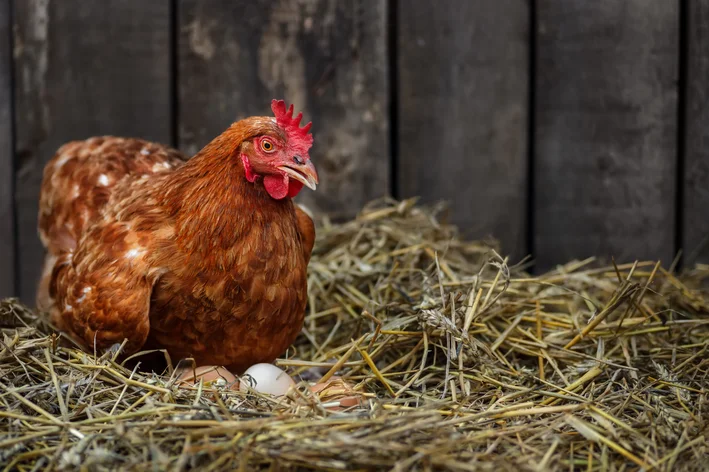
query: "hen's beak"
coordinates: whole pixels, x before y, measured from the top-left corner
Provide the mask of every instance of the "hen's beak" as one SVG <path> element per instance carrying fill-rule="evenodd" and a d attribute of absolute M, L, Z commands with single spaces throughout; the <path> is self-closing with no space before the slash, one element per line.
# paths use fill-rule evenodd
<path fill-rule="evenodd" d="M 302 164 L 284 165 L 277 168 L 289 175 L 289 177 L 293 178 L 299 181 L 309 188 L 315 190 L 318 183 L 318 174 L 313 164 L 308 159 Z"/>

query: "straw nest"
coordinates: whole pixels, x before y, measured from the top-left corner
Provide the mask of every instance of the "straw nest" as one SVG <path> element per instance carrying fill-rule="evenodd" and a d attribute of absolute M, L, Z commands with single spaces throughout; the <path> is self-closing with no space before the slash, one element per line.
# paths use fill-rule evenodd
<path fill-rule="evenodd" d="M 502 257 L 488 244 L 460 241 L 454 228 L 440 223 L 438 208 L 421 208 L 411 201 L 370 204 L 356 220 L 341 224 L 322 223 L 310 271 L 310 303 L 304 329 L 295 346 L 277 363 L 301 381 L 298 391 L 282 399 L 235 391 L 220 383 L 179 388 L 171 368 L 161 375 L 127 368 L 107 354 L 97 357 L 63 345 L 39 317 L 12 300 L 2 302 L 0 313 L 3 334 L 0 349 L 0 462 L 9 470 L 187 470 L 322 469 L 465 470 L 701 470 L 707 465 L 709 300 L 700 287 L 709 267 L 698 267 L 680 278 L 653 261 L 602 267 L 592 260 L 576 261 L 539 276 L 531 276 Z M 365 397 L 362 405 L 333 412 L 331 399 L 309 392 L 306 382 L 337 373 Z"/>

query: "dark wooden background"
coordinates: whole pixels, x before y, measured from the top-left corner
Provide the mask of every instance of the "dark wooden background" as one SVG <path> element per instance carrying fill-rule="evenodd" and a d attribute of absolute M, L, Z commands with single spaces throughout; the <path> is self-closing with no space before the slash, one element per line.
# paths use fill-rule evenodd
<path fill-rule="evenodd" d="M 36 232 L 37 204 L 43 165 L 64 141 L 102 134 L 132 135 L 172 144 L 192 154 L 235 120 L 253 114 L 269 114 L 270 98 L 286 98 L 314 121 L 315 146 L 312 153 L 323 185 L 302 198 L 312 209 L 350 217 L 368 200 L 387 194 L 400 198 L 421 194 L 425 201 L 450 200 L 453 220 L 471 237 L 496 236 L 514 259 L 532 253 L 540 268 L 591 255 L 627 260 L 660 258 L 668 264 L 682 248 L 685 266 L 709 259 L 709 0 L 170 0 L 0 0 L 0 296 L 15 294 L 31 302 L 43 254 Z"/>

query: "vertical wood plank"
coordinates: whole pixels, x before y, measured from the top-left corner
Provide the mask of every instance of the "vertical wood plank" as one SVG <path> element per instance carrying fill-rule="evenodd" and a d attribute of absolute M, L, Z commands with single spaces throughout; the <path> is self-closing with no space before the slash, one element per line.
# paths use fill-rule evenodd
<path fill-rule="evenodd" d="M 16 56 L 15 81 L 16 86 L 17 160 L 16 191 L 18 218 L 20 281 L 20 294 L 25 301 L 32 303 L 44 252 L 36 234 L 38 202 L 43 167 L 60 145 L 67 141 L 103 134 L 133 136 L 169 143 L 171 134 L 170 49 L 170 2 L 146 2 L 138 0 L 110 0 L 98 2 L 87 2 L 83 0 L 29 0 L 15 2 Z"/>
<path fill-rule="evenodd" d="M 13 197 L 12 193 L 13 183 L 12 120 L 11 104 L 12 100 L 11 61 L 11 35 L 10 0 L 0 0 L 0 299 L 6 297 L 15 295 L 14 271 L 15 267 L 15 243 Z"/>
<path fill-rule="evenodd" d="M 672 260 L 674 248 L 677 129 L 677 99 L 679 14 L 677 1 L 607 0 L 596 2 L 571 2 L 564 0 L 538 0 L 537 5 L 535 175 L 535 242 L 538 264 L 542 269 L 575 258 L 595 255 L 624 261 L 661 258 L 666 264 Z"/>
<path fill-rule="evenodd" d="M 467 236 L 484 237 L 491 234 L 500 240 L 506 253 L 519 257 L 526 254 L 526 205 L 528 172 L 527 157 L 529 54 L 529 2 L 521 0 L 500 0 L 493 2 L 451 0 L 434 2 L 426 0 L 398 0 L 399 119 L 397 176 L 400 193 L 404 196 L 421 195 L 425 201 L 449 200 L 453 222 L 460 225 Z"/>
<path fill-rule="evenodd" d="M 356 2 L 343 2 L 335 0 L 281 0 L 277 1 L 187 0 L 179 2 L 179 143 L 183 150 L 193 154 L 237 119 L 253 115 L 271 115 L 270 102 L 272 98 L 282 98 L 304 112 L 304 121 L 313 120 L 314 145 L 310 155 L 319 172 L 321 184 L 315 193 L 305 189 L 298 199 L 314 210 L 328 212 L 336 216 L 352 216 L 367 200 L 388 194 L 389 165 L 388 156 L 388 101 L 386 47 L 386 2 L 382 0 L 363 0 Z"/>
<path fill-rule="evenodd" d="M 685 256 L 685 266 L 690 267 L 699 262 L 709 264 L 709 76 L 709 0 L 689 0 L 687 14 L 688 38 L 687 70 L 685 98 L 686 108 L 685 121 L 686 129 L 684 135 L 685 142 L 684 181 L 683 235 L 682 244 Z"/>

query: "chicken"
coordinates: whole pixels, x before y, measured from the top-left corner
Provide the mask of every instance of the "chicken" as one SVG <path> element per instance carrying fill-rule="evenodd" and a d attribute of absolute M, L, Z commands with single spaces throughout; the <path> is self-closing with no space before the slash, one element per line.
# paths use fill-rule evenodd
<path fill-rule="evenodd" d="M 275 99 L 271 104 L 275 117 L 252 117 L 236 122 L 189 160 L 176 150 L 134 138 L 100 137 L 65 144 L 45 167 L 40 199 L 39 232 L 47 254 L 37 297 L 38 307 L 48 311 L 54 324 L 88 349 L 102 352 L 126 340 L 123 352 L 129 354 L 144 349 L 166 349 L 173 359 L 193 357 L 198 365 L 221 365 L 238 374 L 255 363 L 271 362 L 288 348 L 302 328 L 307 297 L 306 271 L 315 238 L 313 221 L 292 200 L 305 185 L 314 190 L 319 178 L 308 154 L 312 143 L 309 124 L 300 128 L 302 113 L 293 118 L 293 107 Z"/>

